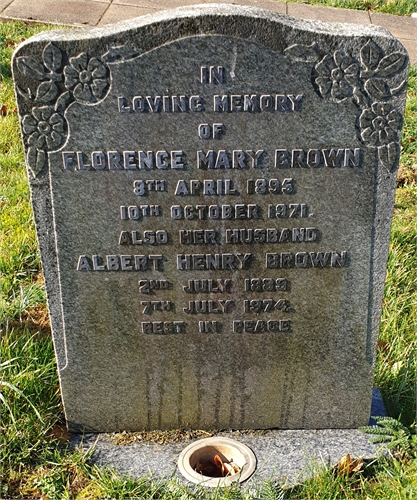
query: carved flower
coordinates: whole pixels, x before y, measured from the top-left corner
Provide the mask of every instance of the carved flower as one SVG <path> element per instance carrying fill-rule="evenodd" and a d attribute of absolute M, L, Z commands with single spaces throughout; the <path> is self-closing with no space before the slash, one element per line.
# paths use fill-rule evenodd
<path fill-rule="evenodd" d="M 342 51 L 336 50 L 333 57 L 328 54 L 317 64 L 315 68 L 319 76 L 315 80 L 323 97 L 330 92 L 331 97 L 340 102 L 353 95 L 353 91 L 358 82 L 359 66 L 352 59 Z"/>
<path fill-rule="evenodd" d="M 65 86 L 68 90 L 72 90 L 74 97 L 79 101 L 86 103 L 91 103 L 95 102 L 103 97 L 108 86 L 107 69 L 97 58 L 93 57 L 88 59 L 87 53 L 84 52 L 77 56 L 69 59 L 69 64 L 64 68 Z"/>
<path fill-rule="evenodd" d="M 53 150 L 58 148 L 64 141 L 64 118 L 55 112 L 53 107 L 49 106 L 44 106 L 42 107 L 36 107 L 32 109 L 32 115 L 24 115 L 22 122 L 22 126 L 24 133 L 28 135 L 28 144 L 39 150 Z"/>
<path fill-rule="evenodd" d="M 373 146 L 385 145 L 386 144 L 397 141 L 397 131 L 399 130 L 401 123 L 401 116 L 399 112 L 395 110 L 391 110 L 391 105 L 387 103 L 376 102 L 372 104 L 371 108 L 364 109 L 359 118 L 360 126 L 362 130 L 361 135 L 363 141 L 368 143 Z"/>

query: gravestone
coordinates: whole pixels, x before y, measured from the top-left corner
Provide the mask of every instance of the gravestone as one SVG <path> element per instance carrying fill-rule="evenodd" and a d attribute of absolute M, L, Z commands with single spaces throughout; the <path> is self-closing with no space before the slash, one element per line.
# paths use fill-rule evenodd
<path fill-rule="evenodd" d="M 180 428 L 350 428 L 368 424 L 370 411 L 374 366 L 398 162 L 408 60 L 403 46 L 384 29 L 303 21 L 253 8 L 213 5 L 178 9 L 98 29 L 47 32 L 22 43 L 14 57 L 14 73 L 23 138 L 65 412 L 70 430 L 106 431 Z"/>

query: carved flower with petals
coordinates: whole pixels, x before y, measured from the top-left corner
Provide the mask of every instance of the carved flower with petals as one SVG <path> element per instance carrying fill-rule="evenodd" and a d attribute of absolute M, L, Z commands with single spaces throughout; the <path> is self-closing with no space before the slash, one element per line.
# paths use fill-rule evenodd
<path fill-rule="evenodd" d="M 339 102 L 353 95 L 353 89 L 358 85 L 359 65 L 353 62 L 352 58 L 345 54 L 343 51 L 337 50 L 332 57 L 328 54 L 317 64 L 315 68 L 319 76 L 314 80 L 318 86 L 323 97 L 330 93 L 332 98 Z"/>
<path fill-rule="evenodd" d="M 24 133 L 28 135 L 28 145 L 34 147 L 38 150 L 53 150 L 61 146 L 65 139 L 64 120 L 62 116 L 55 112 L 53 107 L 49 106 L 45 106 L 41 107 L 36 107 L 32 109 L 32 115 L 24 115 L 22 122 L 22 126 Z"/>
<path fill-rule="evenodd" d="M 364 109 L 359 118 L 360 126 L 362 130 L 361 135 L 363 141 L 373 146 L 378 146 L 388 144 L 397 141 L 398 130 L 400 129 L 401 123 L 401 114 L 397 111 L 391 109 L 391 105 L 388 103 L 377 102 L 372 104 L 371 108 Z"/>
<path fill-rule="evenodd" d="M 65 83 L 65 87 L 73 93 L 75 99 L 84 103 L 93 103 L 98 101 L 104 96 L 109 84 L 108 79 L 107 70 L 103 63 L 94 57 L 89 59 L 87 53 L 84 52 L 77 56 L 69 59 L 69 64 L 64 69 Z"/>

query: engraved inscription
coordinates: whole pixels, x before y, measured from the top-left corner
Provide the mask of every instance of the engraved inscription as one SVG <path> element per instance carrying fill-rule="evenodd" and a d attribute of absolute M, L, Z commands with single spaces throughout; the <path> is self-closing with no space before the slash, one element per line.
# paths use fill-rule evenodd
<path fill-rule="evenodd" d="M 247 320 L 243 321 L 235 320 L 233 323 L 233 332 L 238 333 L 264 333 L 269 332 L 273 333 L 280 332 L 291 332 L 291 320 L 256 320 Z"/>
<path fill-rule="evenodd" d="M 139 280 L 138 282 L 139 288 L 139 292 L 143 294 L 154 294 L 155 292 L 156 291 L 169 289 L 170 288 L 170 284 L 168 280 Z"/>
<path fill-rule="evenodd" d="M 235 305 L 235 301 L 231 300 L 220 300 L 214 301 L 216 300 L 203 300 L 189 301 L 188 306 L 183 308 L 183 311 L 188 314 L 217 314 L 230 313 Z"/>
<path fill-rule="evenodd" d="M 186 323 L 183 321 L 164 321 L 156 321 L 152 322 L 142 322 L 142 332 L 145 334 L 162 334 L 160 335 L 169 334 L 173 334 L 186 333 Z"/>
<path fill-rule="evenodd" d="M 292 194 L 295 192 L 294 181 L 292 178 L 286 178 L 281 181 L 278 179 L 272 178 L 274 179 L 247 179 L 247 193 L 250 194 Z"/>
<path fill-rule="evenodd" d="M 353 149 L 312 149 L 308 150 L 296 149 L 293 150 L 281 149 L 275 149 L 275 168 L 302 168 L 337 167 L 361 167 L 361 162 L 360 147 Z"/>
<path fill-rule="evenodd" d="M 184 180 L 179 180 L 176 187 L 175 195 L 179 196 L 190 195 L 230 195 L 238 195 L 239 191 L 235 188 L 234 181 L 230 179 L 219 179 L 215 180 L 206 180 L 202 181 L 196 180 L 192 180 L 188 182 Z"/>
<path fill-rule="evenodd" d="M 152 149 L 143 144 L 139 150 L 115 148 L 104 151 L 61 151 L 63 170 L 69 172 L 119 171 L 141 171 L 141 178 L 130 181 L 134 195 L 148 199 L 151 204 L 120 204 L 120 221 L 140 221 L 145 218 L 168 216 L 167 207 L 171 220 L 180 221 L 178 233 L 168 234 L 156 220 L 154 228 L 145 230 L 119 230 L 118 244 L 122 246 L 145 245 L 249 245 L 253 248 L 269 245 L 307 244 L 322 241 L 321 231 L 315 227 L 292 227 L 292 221 L 285 222 L 289 227 L 262 227 L 262 221 L 269 219 L 304 219 L 315 217 L 307 202 L 275 203 L 285 195 L 295 196 L 301 187 L 299 177 L 268 177 L 267 169 L 315 169 L 323 167 L 350 169 L 362 166 L 363 155 L 360 148 L 345 148 L 341 147 L 297 149 L 273 148 L 269 151 L 237 145 L 238 149 L 200 149 L 195 151 Z M 163 261 L 170 261 L 167 269 L 171 269 L 175 258 L 177 271 L 194 271 L 197 277 L 179 284 L 182 294 L 224 294 L 224 299 L 190 300 L 176 309 L 188 315 L 225 314 L 237 310 L 243 314 L 279 314 L 293 312 L 289 300 L 281 298 L 248 298 L 237 302 L 226 296 L 242 286 L 246 292 L 263 293 L 290 292 L 289 279 L 273 277 L 244 277 L 234 285 L 232 279 L 197 279 L 199 271 L 245 271 L 262 264 L 266 269 L 317 268 L 341 268 L 349 266 L 348 251 L 287 252 L 258 254 L 236 253 L 179 253 L 175 255 L 79 255 L 76 267 L 77 271 L 164 271 Z M 152 114 L 212 111 L 216 113 L 245 113 L 248 117 L 257 113 L 286 114 L 300 114 L 306 109 L 304 94 L 220 93 L 216 87 L 226 83 L 227 67 L 202 65 L 199 69 L 203 95 L 172 94 L 121 96 L 117 98 L 118 114 L 142 115 L 141 120 Z M 291 332 L 291 321 L 271 318 L 264 321 L 233 321 L 233 332 L 240 333 Z M 226 138 L 226 125 L 219 122 L 197 122 L 194 130 L 199 139 L 210 141 Z M 142 323 L 142 331 L 147 334 L 184 333 L 185 322 L 155 321 Z M 162 296 L 161 300 L 141 300 L 142 315 L 170 314 L 175 310 L 176 304 Z M 150 295 L 174 287 L 165 279 L 138 279 L 139 294 Z M 198 332 L 203 333 L 221 332 L 223 326 L 216 321 L 198 321 Z M 223 203 L 222 197 L 236 197 L 250 195 L 250 199 L 265 200 L 265 204 L 245 203 Z M 172 201 L 172 197 L 195 197 L 195 204 L 163 204 L 164 197 Z M 222 221 L 222 228 L 195 228 L 199 221 Z M 172 170 L 172 180 L 154 178 L 165 170 Z M 264 168 L 266 177 L 257 178 L 248 172 Z M 239 227 L 239 221 L 259 221 L 251 227 Z M 196 178 L 183 177 L 194 168 Z M 207 197 L 215 197 L 217 204 L 207 204 Z M 223 221 L 233 221 L 233 227 L 223 227 Z M 187 227 L 187 221 L 193 221 L 193 228 Z M 225 169 L 232 178 L 224 178 Z M 205 179 L 204 170 L 211 178 Z M 146 179 L 148 172 L 153 178 Z M 229 73 L 234 78 L 234 69 Z"/>
<path fill-rule="evenodd" d="M 266 268 L 303 268 L 316 267 L 320 268 L 331 267 L 344 267 L 348 266 L 348 255 L 346 251 L 340 252 L 299 252 L 294 254 L 290 252 L 276 253 L 266 253 Z"/>
<path fill-rule="evenodd" d="M 197 95 L 190 96 L 182 95 L 167 95 L 145 96 L 138 95 L 140 96 L 135 96 L 128 102 L 127 98 L 122 96 L 118 98 L 118 109 L 119 113 L 159 113 L 163 112 L 172 113 L 200 112 L 205 110 L 205 104 L 203 98 Z"/>
<path fill-rule="evenodd" d="M 226 83 L 226 68 L 222 66 L 201 66 L 201 83 L 206 84 L 221 84 Z"/>
<path fill-rule="evenodd" d="M 202 139 L 219 139 L 225 132 L 225 126 L 221 123 L 214 123 L 211 125 L 206 123 L 198 125 L 198 136 Z"/>
<path fill-rule="evenodd" d="M 188 280 L 187 284 L 183 286 L 183 291 L 187 293 L 230 293 L 232 286 L 232 279 L 219 279 L 215 280 L 211 279 L 203 279 L 201 280 Z"/>
<path fill-rule="evenodd" d="M 261 292 L 280 291 L 289 291 L 289 281 L 284 278 L 271 279 L 273 278 L 252 278 L 244 280 L 245 286 L 245 291 Z"/>
<path fill-rule="evenodd" d="M 108 255 L 104 257 L 97 255 L 88 256 L 86 255 L 80 255 L 77 264 L 76 269 L 79 271 L 139 271 L 162 270 L 164 257 L 161 255 Z"/>
<path fill-rule="evenodd" d="M 228 205 L 188 205 L 184 206 L 178 205 L 173 205 L 171 208 L 171 215 L 172 219 L 177 220 L 187 219 L 189 220 L 198 219 L 202 220 L 209 219 L 260 219 L 262 218 L 260 206 L 253 204 L 244 204 Z"/>
<path fill-rule="evenodd" d="M 284 299 L 280 299 L 276 301 L 273 299 L 264 299 L 262 300 L 244 300 L 244 311 L 247 312 L 261 313 L 266 312 L 272 312 L 275 310 L 280 311 L 287 312 L 291 310 L 290 305 L 288 300 Z"/>
<path fill-rule="evenodd" d="M 226 243 L 235 244 L 241 244 L 264 243 L 268 244 L 273 243 L 286 243 L 290 242 L 294 243 L 301 242 L 312 242 L 316 241 L 318 234 L 318 230 L 315 228 L 292 228 L 294 229 L 284 228 L 280 229 L 227 229 L 225 233 L 226 235 Z"/>
<path fill-rule="evenodd" d="M 241 254 L 177 254 L 177 269 L 182 271 L 191 270 L 229 270 L 231 271 L 249 268 L 253 256 L 251 253 Z"/>
<path fill-rule="evenodd" d="M 212 230 L 179 230 L 179 236 L 180 244 L 190 245 L 191 244 L 219 244 L 219 232 Z"/>
<path fill-rule="evenodd" d="M 138 196 L 145 196 L 151 191 L 162 192 L 166 191 L 166 180 L 135 180 L 133 183 L 133 192 Z"/>
<path fill-rule="evenodd" d="M 298 218 L 296 217 L 304 218 L 309 216 L 308 209 L 306 204 L 291 204 L 287 205 L 283 204 L 274 205 L 270 204 L 268 207 L 268 218 Z"/>
<path fill-rule="evenodd" d="M 159 312 L 169 311 L 173 308 L 173 304 L 169 301 L 141 301 L 141 305 L 144 307 L 142 312 L 144 313 L 142 314 L 151 314 L 155 311 L 161 311 Z"/>
<path fill-rule="evenodd" d="M 163 230 L 159 231 L 144 231 L 142 237 L 140 231 L 121 231 L 119 238 L 119 245 L 140 245 L 144 244 L 157 245 L 163 245 L 168 243 L 168 233 Z"/>
<path fill-rule="evenodd" d="M 262 164 L 263 154 L 266 152 L 263 150 L 235 150 L 231 151 L 221 150 L 218 151 L 212 150 L 205 151 L 201 150 L 197 152 L 197 168 L 202 169 L 238 169 L 261 168 Z"/>
<path fill-rule="evenodd" d="M 129 219 L 134 220 L 138 220 L 144 217 L 157 217 L 162 215 L 162 211 L 160 205 L 143 205 L 137 206 L 133 205 L 131 206 L 120 206 L 120 214 L 122 220 L 127 220 Z"/>
<path fill-rule="evenodd" d="M 167 151 L 163 150 L 159 151 L 132 151 L 94 151 L 88 155 L 81 151 L 66 151 L 62 152 L 62 158 L 64 170 L 79 170 L 83 171 L 96 170 L 165 170 L 169 169 L 180 170 L 184 170 L 186 163 L 184 151 Z"/>
<path fill-rule="evenodd" d="M 220 333 L 222 330 L 222 325 L 220 322 L 216 321 L 199 321 L 198 324 L 199 329 L 199 333 Z"/>
<path fill-rule="evenodd" d="M 213 108 L 215 112 L 279 112 L 283 113 L 288 112 L 301 112 L 304 95 L 297 95 L 267 94 L 262 95 L 258 94 L 232 95 L 228 93 L 223 95 L 213 95 Z"/>

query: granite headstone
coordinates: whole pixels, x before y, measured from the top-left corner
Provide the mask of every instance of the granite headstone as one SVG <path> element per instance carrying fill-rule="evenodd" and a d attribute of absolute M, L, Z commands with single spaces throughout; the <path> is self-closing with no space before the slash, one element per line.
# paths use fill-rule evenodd
<path fill-rule="evenodd" d="M 376 343 L 378 334 L 400 144 L 408 60 L 403 46 L 382 28 L 303 21 L 249 7 L 211 5 L 177 9 L 97 29 L 47 32 L 25 41 L 15 53 L 13 67 L 22 132 L 66 418 L 71 430 L 106 431 L 180 428 L 350 428 L 369 423 Z"/>

